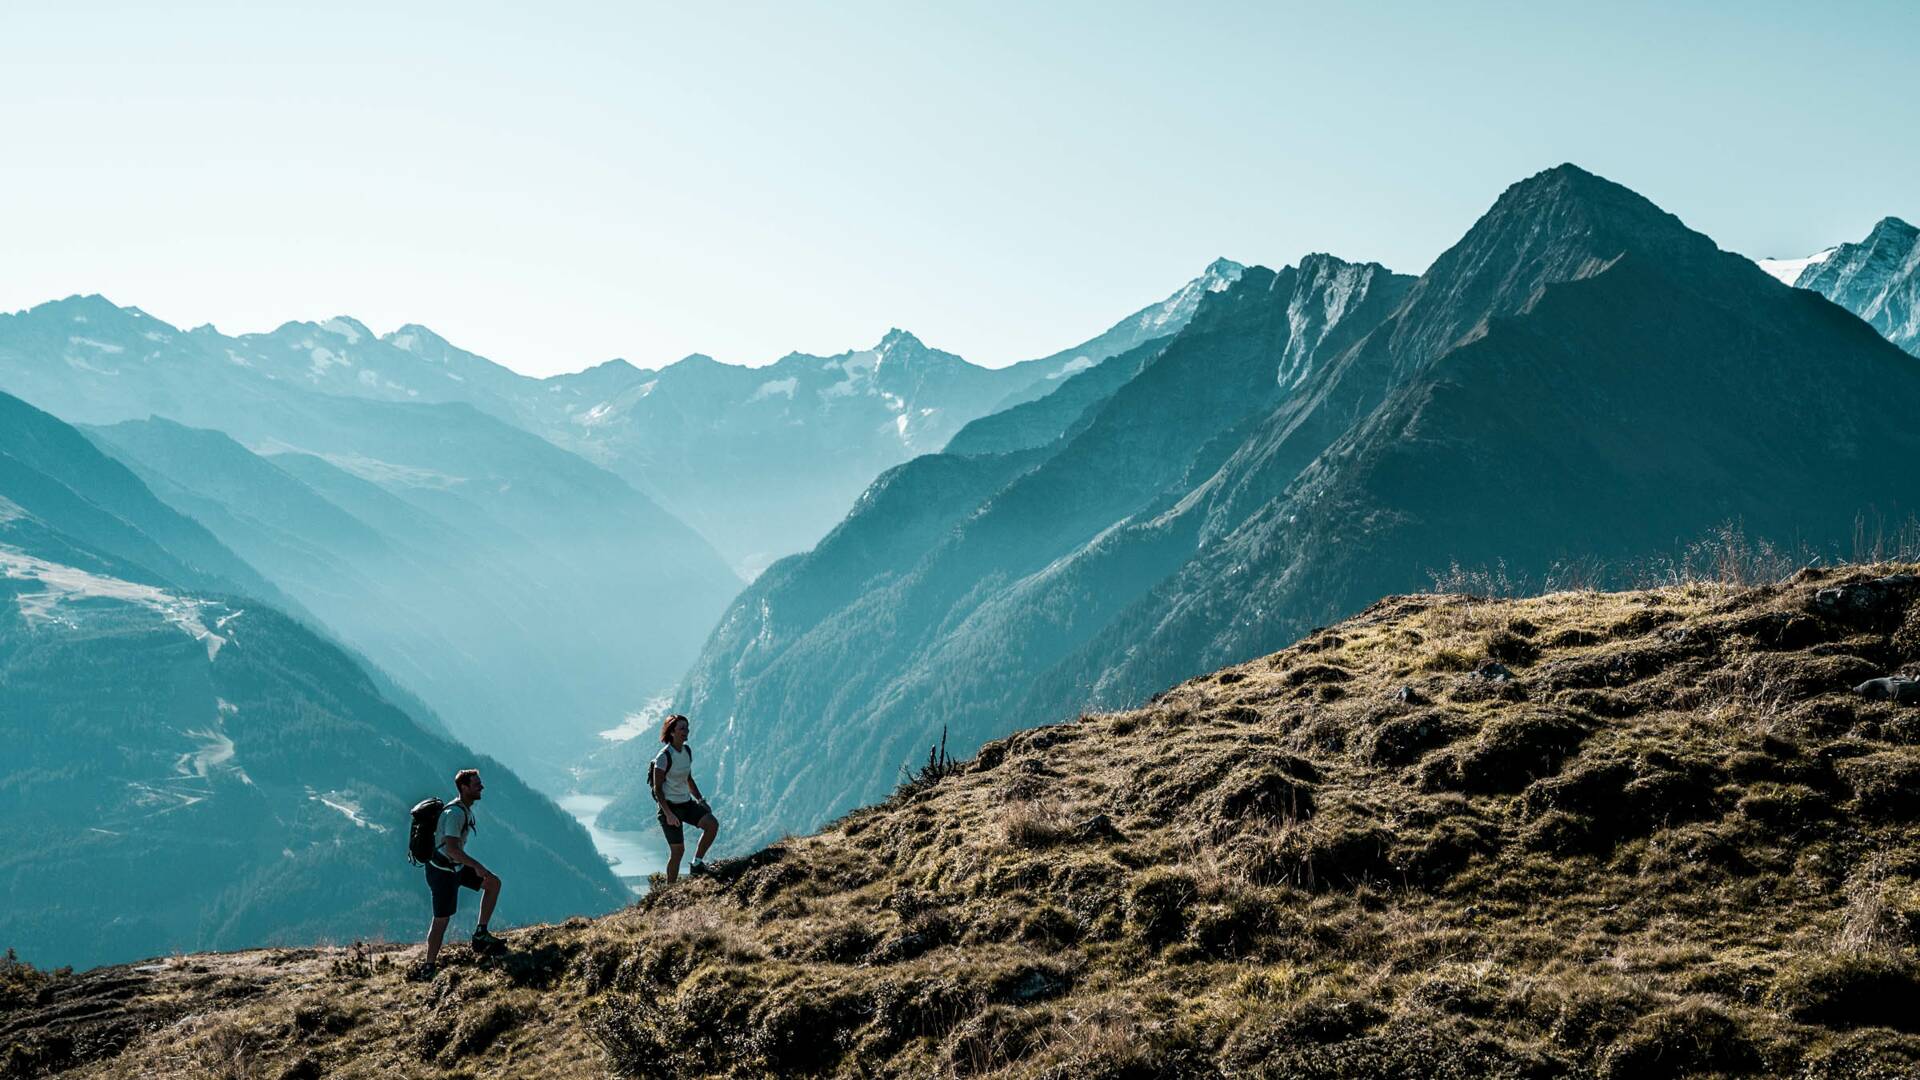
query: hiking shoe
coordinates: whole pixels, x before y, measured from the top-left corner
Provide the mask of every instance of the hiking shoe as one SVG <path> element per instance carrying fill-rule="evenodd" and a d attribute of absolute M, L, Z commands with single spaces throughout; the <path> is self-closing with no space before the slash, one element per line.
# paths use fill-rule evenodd
<path fill-rule="evenodd" d="M 689 872 L 690 876 L 705 876 L 712 872 L 708 864 L 703 861 L 697 860 L 692 863 Z"/>
<path fill-rule="evenodd" d="M 406 970 L 404 977 L 408 982 L 429 982 L 434 979 L 436 972 L 436 966 L 422 961 L 415 964 Z"/>
<path fill-rule="evenodd" d="M 482 952 L 495 952 L 504 951 L 507 943 L 485 930 L 476 930 L 472 936 L 471 940 L 474 950 Z"/>

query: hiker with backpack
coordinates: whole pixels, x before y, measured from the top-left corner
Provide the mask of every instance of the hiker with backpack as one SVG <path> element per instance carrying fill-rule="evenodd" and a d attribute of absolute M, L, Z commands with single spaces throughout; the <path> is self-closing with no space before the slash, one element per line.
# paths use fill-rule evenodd
<path fill-rule="evenodd" d="M 455 773 L 456 801 L 442 804 L 438 799 L 427 799 L 414 808 L 409 847 L 411 858 L 423 864 L 432 902 L 432 916 L 423 967 L 430 976 L 436 962 L 449 921 L 457 911 L 460 888 L 474 889 L 482 894 L 478 922 L 471 940 L 476 951 L 499 951 L 505 944 L 489 932 L 488 924 L 501 890 L 501 880 L 466 850 L 467 839 L 477 828 L 472 805 L 481 799 L 484 788 L 478 769 L 468 768 Z"/>
<path fill-rule="evenodd" d="M 683 823 L 692 823 L 703 832 L 689 873 L 698 876 L 708 872 L 704 859 L 719 832 L 719 824 L 691 776 L 692 751 L 686 742 L 690 727 L 689 718 L 679 713 L 665 717 L 660 736 L 663 746 L 649 766 L 649 783 L 659 810 L 657 816 L 669 846 L 666 880 L 669 885 L 676 881 L 684 848 Z"/>

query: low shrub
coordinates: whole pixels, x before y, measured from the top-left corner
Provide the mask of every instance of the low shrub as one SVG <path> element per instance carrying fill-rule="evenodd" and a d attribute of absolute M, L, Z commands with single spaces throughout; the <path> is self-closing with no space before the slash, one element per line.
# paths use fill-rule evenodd
<path fill-rule="evenodd" d="M 997 1071 L 1026 1056 L 1035 1045 L 1038 1020 L 1034 1013 L 996 1004 L 970 1017 L 954 1028 L 947 1041 L 945 1055 L 949 1068 L 956 1077 L 971 1077 Z"/>
<path fill-rule="evenodd" d="M 1842 1029 L 1867 1026 L 1883 1026 L 1920 1034 L 1920 967 L 1908 959 L 1884 955 L 1859 954 L 1801 958 L 1784 966 L 1767 992 L 1766 1002 L 1798 1021 Z"/>
<path fill-rule="evenodd" d="M 1605 1080 L 1665 1080 L 1701 1073 L 1738 1075 L 1755 1071 L 1762 1063 L 1755 1045 L 1737 1020 L 1710 1004 L 1694 998 L 1643 1016 L 1600 1055 L 1596 1072 Z"/>
<path fill-rule="evenodd" d="M 497 1001 L 469 1003 L 460 1009 L 452 1031 L 448 1049 L 455 1058 L 483 1054 L 498 1038 L 519 1025 L 522 1019 L 520 1012 L 509 1003 Z"/>
<path fill-rule="evenodd" d="M 1863 816 L 1879 820 L 1914 820 L 1920 817 L 1920 750 L 1904 747 L 1857 757 L 1837 763 L 1835 767 L 1840 778 L 1852 794 L 1856 807 Z"/>
<path fill-rule="evenodd" d="M 1570 718 L 1554 712 L 1531 710 L 1505 712 L 1488 721 L 1475 738 L 1460 748 L 1455 759 L 1460 788 L 1468 791 L 1498 793 L 1521 791 L 1538 777 L 1551 774 L 1587 735 L 1584 727 Z"/>
<path fill-rule="evenodd" d="M 1197 893 L 1195 882 L 1185 872 L 1165 867 L 1156 867 L 1139 874 L 1126 895 L 1125 917 L 1129 926 L 1150 946 L 1164 945 L 1181 937 L 1184 933 L 1187 910 Z"/>
<path fill-rule="evenodd" d="M 1227 772 L 1216 789 L 1204 798 L 1203 809 L 1209 819 L 1218 822 L 1236 822 L 1248 817 L 1295 819 L 1310 817 L 1314 810 L 1314 780 L 1319 774 L 1308 762 L 1294 756 L 1252 760 Z"/>
<path fill-rule="evenodd" d="M 1072 826 L 1063 820 L 1055 808 L 1044 800 L 1026 799 L 1009 804 L 1000 811 L 999 826 L 1006 843 L 1016 848 L 1029 849 L 1043 849 L 1071 840 L 1075 834 Z"/>

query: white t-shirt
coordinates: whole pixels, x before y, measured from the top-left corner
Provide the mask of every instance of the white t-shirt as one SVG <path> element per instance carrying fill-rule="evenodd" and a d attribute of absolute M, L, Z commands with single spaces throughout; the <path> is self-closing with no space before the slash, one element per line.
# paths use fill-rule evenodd
<path fill-rule="evenodd" d="M 663 775 L 660 791 L 667 802 L 678 803 L 692 801 L 693 795 L 690 787 L 692 752 L 690 747 L 684 747 L 676 753 L 671 744 L 664 744 L 651 765 Z"/>
<path fill-rule="evenodd" d="M 434 847 L 450 862 L 454 861 L 447 855 L 443 845 L 448 838 L 457 836 L 464 840 L 467 835 L 474 831 L 474 824 L 470 808 L 453 801 L 445 806 L 440 817 Z"/>

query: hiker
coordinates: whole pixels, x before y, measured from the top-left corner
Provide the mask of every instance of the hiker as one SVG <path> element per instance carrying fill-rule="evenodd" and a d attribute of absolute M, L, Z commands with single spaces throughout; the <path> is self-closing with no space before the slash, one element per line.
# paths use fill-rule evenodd
<path fill-rule="evenodd" d="M 683 823 L 691 823 L 703 831 L 690 871 L 695 876 L 709 872 L 704 860 L 719 831 L 719 824 L 691 776 L 692 750 L 686 743 L 691 723 L 685 715 L 673 714 L 665 717 L 660 736 L 663 746 L 650 765 L 649 780 L 659 811 L 657 816 L 669 846 L 670 854 L 666 869 L 666 879 L 669 884 L 676 882 L 684 849 Z"/>
<path fill-rule="evenodd" d="M 490 933 L 487 926 L 501 890 L 501 880 L 466 850 L 467 837 L 477 829 L 472 806 L 483 796 L 484 784 L 477 769 L 467 768 L 455 773 L 457 799 L 442 810 L 425 874 L 432 898 L 432 919 L 426 945 L 425 968 L 432 971 L 450 919 L 457 911 L 460 887 L 481 891 L 482 897 L 477 926 L 471 938 L 475 951 L 498 951 L 505 943 Z"/>

